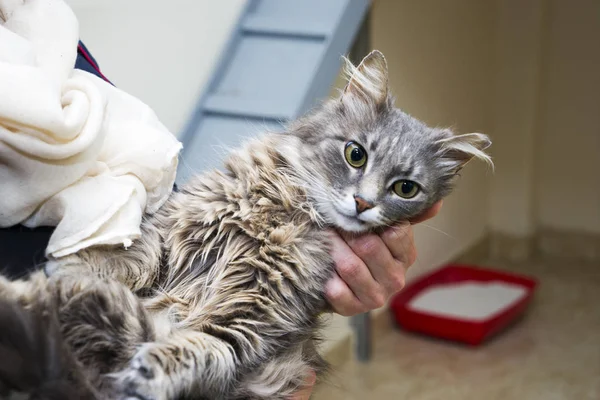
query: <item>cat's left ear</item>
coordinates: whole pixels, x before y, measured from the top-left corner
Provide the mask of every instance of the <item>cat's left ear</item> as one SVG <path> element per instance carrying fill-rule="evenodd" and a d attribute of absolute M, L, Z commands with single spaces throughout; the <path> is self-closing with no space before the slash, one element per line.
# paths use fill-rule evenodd
<path fill-rule="evenodd" d="M 347 60 L 346 72 L 349 77 L 348 82 L 344 90 L 342 97 L 352 96 L 361 100 L 379 107 L 386 105 L 388 101 L 388 72 L 387 63 L 383 54 L 377 50 L 372 50 L 361 62 L 356 68 Z"/>
<path fill-rule="evenodd" d="M 474 158 L 480 159 L 493 167 L 491 157 L 484 151 L 491 145 L 491 141 L 487 135 L 479 133 L 471 133 L 460 135 L 452 135 L 438 141 L 443 160 L 451 162 L 453 169 L 459 170 L 470 161 Z"/>

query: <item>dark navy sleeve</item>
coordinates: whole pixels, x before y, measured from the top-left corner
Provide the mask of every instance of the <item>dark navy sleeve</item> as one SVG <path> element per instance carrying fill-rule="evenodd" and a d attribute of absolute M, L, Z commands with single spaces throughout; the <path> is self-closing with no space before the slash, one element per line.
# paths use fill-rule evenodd
<path fill-rule="evenodd" d="M 24 276 L 30 271 L 40 267 L 46 260 L 44 253 L 50 237 L 53 231 L 54 227 L 40 227 L 32 229 L 19 225 L 0 229 L 0 273 L 13 278 Z M 77 56 L 75 68 L 89 72 L 110 83 L 110 82 L 102 73 L 96 61 L 82 42 L 78 43 Z"/>
<path fill-rule="evenodd" d="M 85 45 L 80 41 L 78 45 L 77 57 L 75 65 L 75 68 L 91 73 L 110 83 L 110 82 L 101 72 L 98 64 Z"/>

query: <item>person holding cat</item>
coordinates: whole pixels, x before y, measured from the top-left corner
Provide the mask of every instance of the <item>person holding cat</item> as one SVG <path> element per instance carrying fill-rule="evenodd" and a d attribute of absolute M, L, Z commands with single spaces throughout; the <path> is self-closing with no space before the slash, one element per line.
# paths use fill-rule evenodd
<path fill-rule="evenodd" d="M 441 200 L 415 220 L 390 228 L 380 235 L 370 234 L 352 238 L 332 231 L 333 250 L 332 254 L 335 261 L 337 274 L 327 284 L 327 296 L 333 310 L 342 316 L 352 316 L 382 307 L 390 297 L 403 288 L 406 270 L 416 261 L 416 250 L 414 241 L 412 224 L 418 223 L 434 217 L 441 209 Z M 43 254 L 45 245 L 53 230 L 46 228 L 27 229 L 20 226 L 0 229 L 0 254 L 3 261 L 2 267 L 8 269 L 1 272 L 17 276 L 23 275 L 25 267 L 32 267 L 43 260 L 39 259 L 32 262 L 31 254 Z M 84 45 L 79 44 L 76 68 L 92 73 L 101 78 L 106 80 L 95 61 Z M 309 398 L 315 380 L 310 378 L 305 389 L 293 398 L 298 400 Z"/>
<path fill-rule="evenodd" d="M 332 232 L 334 246 L 332 251 L 336 266 L 337 274 L 329 282 L 326 293 L 329 301 L 335 312 L 344 316 L 352 316 L 379 308 L 385 305 L 388 299 L 403 288 L 406 271 L 413 265 L 416 260 L 417 256 L 412 225 L 431 219 L 440 211 L 442 204 L 441 200 L 419 217 L 409 222 L 388 229 L 380 235 L 368 234 L 354 238 L 344 237 L 338 233 Z M 307 400 L 311 395 L 316 378 L 313 374 L 307 382 L 307 387 L 294 396 L 292 400 Z"/>
<path fill-rule="evenodd" d="M 336 274 L 329 281 L 326 286 L 326 296 L 334 312 L 344 316 L 352 316 L 382 307 L 390 297 L 403 288 L 406 270 L 417 260 L 412 225 L 433 217 L 439 212 L 443 201 L 439 201 L 429 209 L 413 220 L 389 228 L 379 235 L 367 234 L 360 236 L 352 236 L 332 231 L 331 235 L 332 245 L 331 254 L 335 263 Z M 3 267 L 9 269 L 0 272 L 15 275 L 23 275 L 26 268 L 32 268 L 43 259 L 32 263 L 31 254 L 43 254 L 45 245 L 53 229 L 42 228 L 26 229 L 18 225 L 12 227 L 0 229 L 0 256 L 3 261 Z M 82 43 L 79 43 L 76 67 L 108 81 L 100 71 L 94 59 Z M 314 375 L 310 375 L 306 383 L 306 388 L 292 397 L 297 400 L 310 398 L 314 383 Z"/>

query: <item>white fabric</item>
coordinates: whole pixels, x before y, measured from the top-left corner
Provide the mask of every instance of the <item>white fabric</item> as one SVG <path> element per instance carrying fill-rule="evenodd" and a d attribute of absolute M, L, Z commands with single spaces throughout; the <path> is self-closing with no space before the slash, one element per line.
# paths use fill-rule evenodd
<path fill-rule="evenodd" d="M 56 226 L 46 251 L 52 257 L 61 257 L 91 245 L 121 243 L 127 246 L 140 235 L 140 223 L 143 212 L 155 212 L 169 196 L 174 181 L 181 144 L 159 121 L 151 109 L 142 102 L 89 73 L 74 69 L 78 40 L 78 22 L 70 8 L 61 0 L 0 0 L 0 228 L 21 223 L 29 227 Z"/>

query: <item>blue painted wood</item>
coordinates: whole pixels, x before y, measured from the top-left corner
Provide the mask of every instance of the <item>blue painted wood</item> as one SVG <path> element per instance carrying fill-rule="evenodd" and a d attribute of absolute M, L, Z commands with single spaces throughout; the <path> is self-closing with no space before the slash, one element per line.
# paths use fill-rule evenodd
<path fill-rule="evenodd" d="M 238 146 L 241 141 L 267 131 L 281 131 L 283 125 L 274 120 L 259 118 L 253 118 L 235 117 L 215 115 L 205 115 L 201 125 L 196 135 L 196 139 L 189 142 L 185 154 L 186 156 L 181 159 L 178 173 L 188 177 L 198 171 L 197 165 L 201 165 L 203 169 L 217 168 L 221 167 L 222 160 L 229 150 Z M 198 161 L 197 157 L 203 158 Z"/>
<path fill-rule="evenodd" d="M 261 104 L 267 107 L 261 110 L 266 114 L 275 114 L 293 118 L 296 114 L 299 100 L 304 97 L 306 89 L 311 83 L 316 69 L 322 56 L 323 46 L 323 41 L 284 38 L 265 36 L 245 35 L 238 47 L 236 53 L 232 58 L 215 90 L 209 94 L 207 100 L 215 96 L 231 98 L 232 103 L 240 104 L 240 100 L 245 101 L 248 106 L 253 108 L 252 104 Z"/>
<path fill-rule="evenodd" d="M 283 32 L 298 32 L 302 34 L 307 34 L 324 37 L 334 34 L 335 26 L 331 21 L 336 21 L 343 12 L 348 2 L 345 0 L 305 0 L 299 1 L 279 0 L 277 1 L 263 1 L 257 2 L 256 6 L 242 23 L 245 29 L 254 31 L 257 30 L 274 33 Z"/>
<path fill-rule="evenodd" d="M 290 21 L 275 21 L 269 17 L 256 17 L 245 22 L 242 28 L 244 33 L 260 35 L 267 35 L 285 37 L 292 37 L 300 39 L 306 38 L 320 40 L 324 40 L 329 33 L 317 24 L 308 24 L 300 26 L 297 24 L 286 24 Z"/>
<path fill-rule="evenodd" d="M 363 0 L 348 0 L 341 15 L 338 15 L 336 20 L 331 22 L 335 25 L 335 34 L 330 36 L 324 45 L 321 61 L 315 71 L 311 85 L 307 89 L 303 100 L 297 110 L 297 115 L 303 114 L 315 104 L 315 102 L 327 96 L 330 92 L 331 85 L 335 80 L 339 72 L 341 64 L 341 57 L 348 52 L 364 18 L 366 16 L 370 2 Z"/>
<path fill-rule="evenodd" d="M 199 98 L 189 119 L 180 136 L 180 139 L 184 147 L 180 157 L 183 161 L 191 150 L 189 150 L 202 123 L 204 105 L 208 96 L 218 84 L 225 68 L 235 53 L 242 35 L 241 25 L 238 23 L 236 27 L 232 31 L 230 36 L 227 40 L 223 50 L 220 54 L 219 58 L 216 63 L 212 76 L 205 90 L 199 94 Z M 181 161 L 177 176 L 177 183 L 181 183 L 188 179 L 191 169 L 201 170 L 201 166 L 196 163 L 187 168 L 181 168 Z M 249 0 L 241 14 L 242 21 L 245 15 L 256 6 L 256 0 Z"/>
<path fill-rule="evenodd" d="M 212 114 L 229 115 L 234 117 L 239 116 L 253 118 L 263 118 L 282 120 L 288 120 L 294 117 L 296 106 L 293 102 L 287 102 L 283 101 L 278 103 L 274 98 L 258 98 L 254 99 L 250 97 L 244 98 L 243 97 L 237 98 L 229 96 L 213 95 L 208 98 L 204 106 L 204 112 L 207 114 Z"/>
<path fill-rule="evenodd" d="M 341 56 L 347 52 L 368 9 L 369 0 L 251 0 L 242 16 L 216 69 L 208 89 L 203 95 L 182 137 L 184 148 L 178 174 L 178 183 L 182 183 L 194 172 L 218 166 L 225 153 L 222 148 L 238 146 L 241 141 L 266 129 L 280 129 L 288 121 L 302 114 L 320 99 L 327 96 L 340 68 Z"/>

